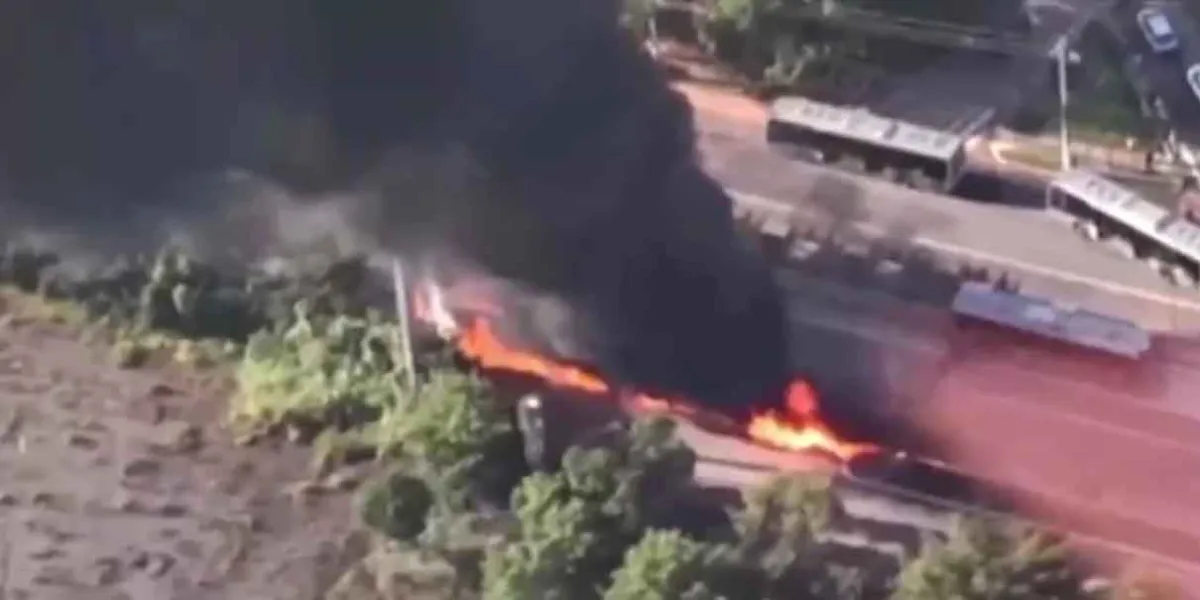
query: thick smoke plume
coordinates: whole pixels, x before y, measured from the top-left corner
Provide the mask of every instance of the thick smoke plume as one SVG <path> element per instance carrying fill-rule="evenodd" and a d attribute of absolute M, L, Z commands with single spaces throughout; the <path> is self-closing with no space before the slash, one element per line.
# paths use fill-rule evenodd
<path fill-rule="evenodd" d="M 621 380 L 731 406 L 778 396 L 786 377 L 783 312 L 765 266 L 735 235 L 727 196 L 697 168 L 690 114 L 653 64 L 620 33 L 614 0 L 453 0 L 422 2 L 112 0 L 104 3 L 43 0 L 0 2 L 0 162 L 5 222 L 39 225 L 115 241 L 186 237 L 223 248 L 304 231 L 339 230 L 364 247 L 411 255 L 449 247 L 494 273 L 568 301 L 591 360 Z"/>

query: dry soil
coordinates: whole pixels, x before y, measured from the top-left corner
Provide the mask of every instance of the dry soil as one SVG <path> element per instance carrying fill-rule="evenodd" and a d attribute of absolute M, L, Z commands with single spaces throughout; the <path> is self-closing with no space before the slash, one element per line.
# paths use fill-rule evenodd
<path fill-rule="evenodd" d="M 345 481 L 310 482 L 309 450 L 283 443 L 244 447 L 235 444 L 222 425 L 228 391 L 219 378 L 161 369 L 121 370 L 103 349 L 83 342 L 67 328 L 19 319 L 0 306 L 0 600 L 101 599 L 158 600 L 225 598 L 294 600 L 320 597 L 347 565 L 365 551 L 366 537 L 356 530 L 348 492 L 333 489 Z"/>

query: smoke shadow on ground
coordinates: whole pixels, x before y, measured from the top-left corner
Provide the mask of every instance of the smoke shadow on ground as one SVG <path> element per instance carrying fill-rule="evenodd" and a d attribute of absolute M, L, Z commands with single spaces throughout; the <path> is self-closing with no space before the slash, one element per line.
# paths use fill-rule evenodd
<path fill-rule="evenodd" d="M 838 431 L 852 438 L 872 440 L 897 448 L 916 449 L 930 445 L 904 415 L 905 404 L 930 392 L 949 358 L 948 342 L 953 336 L 953 322 L 943 310 L 948 307 L 963 280 L 991 281 L 1014 291 L 1016 287 L 1005 275 L 948 261 L 912 242 L 915 232 L 937 226 L 936 215 L 913 215 L 913 222 L 896 225 L 879 235 L 865 236 L 858 227 L 865 214 L 860 187 L 833 175 L 814 183 L 815 215 L 783 216 L 751 211 L 741 215 L 741 230 L 757 242 L 766 259 L 774 265 L 790 318 L 792 368 L 814 385 L 821 397 L 821 410 Z"/>
<path fill-rule="evenodd" d="M 974 201 L 986 204 L 993 204 L 1038 211 L 1045 209 L 1045 183 L 1034 178 L 1016 173 L 1011 170 L 1003 172 L 985 167 L 972 167 L 963 177 L 954 191 L 955 195 Z"/>

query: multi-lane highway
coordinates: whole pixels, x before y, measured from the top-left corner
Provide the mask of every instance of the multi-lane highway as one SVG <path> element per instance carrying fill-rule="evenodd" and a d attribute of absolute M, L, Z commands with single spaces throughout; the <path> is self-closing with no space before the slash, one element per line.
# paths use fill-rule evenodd
<path fill-rule="evenodd" d="M 1104 561 L 1115 557 L 1174 572 L 1200 590 L 1200 524 L 1193 509 L 1200 501 L 1200 405 L 1188 391 L 1200 383 L 1200 369 L 1168 360 L 1154 367 L 1151 385 L 1135 377 L 1121 383 L 1102 366 L 1034 347 L 1000 344 L 988 338 L 957 336 L 946 318 L 936 312 L 791 273 L 780 277 L 789 299 L 793 325 L 795 368 L 814 375 L 832 413 L 844 415 L 874 414 L 898 427 L 905 421 L 945 460 L 997 483 L 1011 493 L 1021 513 L 1073 531 L 1079 549 Z M 748 485 L 763 478 L 762 465 L 782 469 L 821 468 L 819 460 L 758 449 L 739 441 L 685 427 L 684 434 L 701 453 L 700 478 L 711 483 Z"/>
<path fill-rule="evenodd" d="M 747 124 L 716 118 L 704 118 L 703 111 L 697 125 L 700 150 L 708 171 L 745 205 L 769 212 L 783 210 L 817 228 L 848 227 L 898 242 L 916 245 L 956 262 L 983 266 L 1015 276 L 1025 291 L 1045 294 L 1103 312 L 1124 316 L 1155 330 L 1200 331 L 1200 290 L 1174 287 L 1141 263 L 1122 257 L 1117 250 L 1087 242 L 1075 235 L 1067 224 L 1041 209 L 1029 207 L 1042 193 L 1028 183 L 1010 183 L 1000 189 L 995 202 L 975 201 L 908 190 L 883 182 L 850 176 L 834 170 L 789 159 L 768 148 Z"/>
<path fill-rule="evenodd" d="M 933 308 L 792 273 L 784 278 L 792 313 L 795 367 L 814 379 L 832 416 L 867 430 L 888 427 L 919 439 L 923 448 L 1008 488 L 1023 513 L 1078 532 L 1074 542 L 1092 556 L 1124 558 L 1179 574 L 1188 589 L 1200 589 L 1200 522 L 1194 516 L 1200 497 L 1200 403 L 1193 400 L 1200 381 L 1200 365 L 1186 345 L 1162 344 L 1150 363 L 1136 369 L 1118 368 L 1047 349 L 957 333 L 946 314 Z M 710 173 L 730 190 L 739 206 L 824 230 L 843 228 L 924 247 L 948 263 L 960 262 L 1006 270 L 1026 289 L 1133 319 L 1155 330 L 1200 332 L 1200 291 L 1174 288 L 1138 263 L 1077 238 L 1066 225 L 1039 210 L 1014 206 L 1012 202 L 985 203 L 920 193 L 790 160 L 767 150 L 748 118 L 730 121 L 697 106 L 699 149 Z M 783 468 L 814 468 L 813 460 L 755 449 L 742 442 L 687 428 L 685 434 L 701 452 L 700 479 L 730 485 L 756 482 L 762 472 L 743 463 L 778 464 Z M 1004 190 L 1009 201 L 1038 192 L 1015 185 Z"/>

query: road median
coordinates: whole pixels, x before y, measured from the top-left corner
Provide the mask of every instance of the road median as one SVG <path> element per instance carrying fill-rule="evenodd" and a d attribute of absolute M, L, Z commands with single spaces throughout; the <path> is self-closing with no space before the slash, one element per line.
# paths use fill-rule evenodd
<path fill-rule="evenodd" d="M 897 262 L 901 272 L 917 259 L 925 277 L 905 281 L 903 276 L 892 276 L 891 280 L 907 283 L 909 295 L 928 304 L 946 306 L 946 288 L 969 275 L 995 280 L 1001 279 L 1025 292 L 1048 297 L 1103 313 L 1126 318 L 1154 332 L 1192 333 L 1200 331 L 1200 293 L 1193 298 L 1182 292 L 1167 292 L 1165 282 L 1157 290 L 1084 275 L 1063 267 L 1040 264 L 923 235 L 912 235 L 898 242 L 886 227 L 873 223 L 838 223 L 839 235 L 857 237 L 871 243 L 893 246 L 904 245 Z M 803 249 L 803 254 L 811 256 L 813 246 L 821 247 L 830 244 L 828 219 L 814 208 L 789 204 L 750 194 L 734 192 L 735 210 L 763 231 L 775 235 L 794 231 L 787 250 L 801 267 L 805 264 L 806 257 L 795 256 L 797 250 Z M 939 297 L 919 298 L 919 285 L 930 285 Z M 883 285 L 876 295 L 887 294 L 887 285 Z M 1154 281 L 1148 274 L 1140 279 Z"/>

